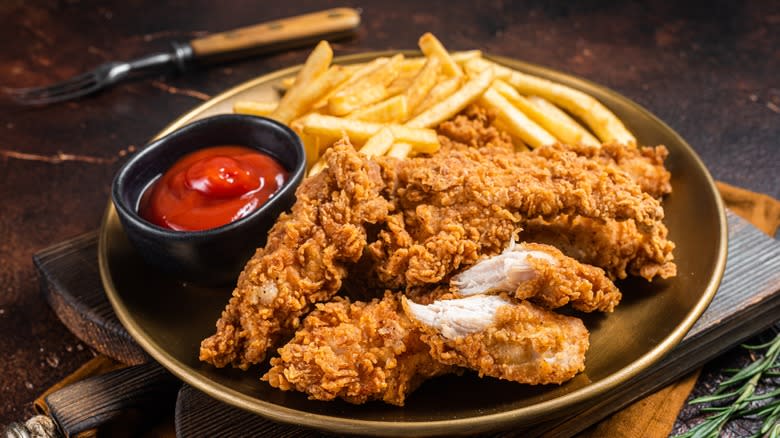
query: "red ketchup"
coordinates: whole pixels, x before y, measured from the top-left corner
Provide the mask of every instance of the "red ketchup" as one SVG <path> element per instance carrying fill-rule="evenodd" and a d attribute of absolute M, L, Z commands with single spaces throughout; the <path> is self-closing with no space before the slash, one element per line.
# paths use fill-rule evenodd
<path fill-rule="evenodd" d="M 146 190 L 140 202 L 139 213 L 143 218 L 161 227 L 179 231 L 191 231 L 211 229 L 230 223 L 246 216 L 261 206 L 278 191 L 287 179 L 288 173 L 279 163 L 268 155 L 246 147 L 227 145 L 207 148 L 185 155 Z"/>

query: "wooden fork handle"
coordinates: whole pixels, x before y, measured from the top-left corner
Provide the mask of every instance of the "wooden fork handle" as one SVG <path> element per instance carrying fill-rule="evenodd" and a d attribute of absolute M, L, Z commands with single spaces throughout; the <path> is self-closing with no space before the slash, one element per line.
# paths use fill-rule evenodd
<path fill-rule="evenodd" d="M 308 44 L 323 39 L 345 36 L 353 32 L 360 25 L 360 15 L 358 10 L 350 8 L 336 8 L 262 23 L 191 40 L 190 44 L 196 59 L 216 59 L 220 60 Z"/>

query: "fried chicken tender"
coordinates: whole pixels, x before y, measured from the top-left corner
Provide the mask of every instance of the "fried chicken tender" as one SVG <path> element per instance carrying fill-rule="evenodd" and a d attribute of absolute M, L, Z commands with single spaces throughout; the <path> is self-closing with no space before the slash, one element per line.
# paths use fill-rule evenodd
<path fill-rule="evenodd" d="M 492 292 L 506 292 L 521 300 L 529 300 L 536 304 L 549 309 L 558 308 L 570 303 L 574 309 L 586 312 L 598 311 L 611 312 L 621 299 L 621 293 L 607 277 L 602 269 L 581 263 L 563 254 L 557 248 L 547 245 L 531 243 L 523 243 L 517 244 L 513 243 L 500 254 L 480 261 L 452 278 L 451 284 L 455 293 L 462 296 L 468 296 Z"/>
<path fill-rule="evenodd" d="M 599 147 L 589 146 L 580 144 L 569 146 L 570 150 L 581 156 L 616 165 L 627 173 L 640 187 L 644 191 L 657 199 L 672 192 L 671 182 L 671 174 L 664 166 L 664 162 L 668 155 L 668 149 L 662 145 L 654 147 L 630 147 L 617 143 L 606 143 Z"/>
<path fill-rule="evenodd" d="M 420 340 L 421 332 L 402 311 L 398 295 L 387 291 L 381 300 L 375 299 L 368 303 L 362 302 L 351 303 L 347 298 L 336 297 L 330 302 L 316 305 L 316 309 L 307 316 L 292 340 L 278 350 L 279 356 L 271 359 L 271 368 L 262 378 L 272 386 L 284 390 L 297 390 L 308 394 L 310 399 L 331 400 L 338 397 L 350 403 L 359 404 L 372 400 L 379 400 L 402 407 L 406 397 L 426 379 L 455 371 L 454 367 L 438 362 L 431 357 L 428 346 Z"/>
<path fill-rule="evenodd" d="M 328 170 L 315 177 L 306 179 L 296 192 L 297 200 L 290 214 L 282 214 L 269 233 L 266 246 L 258 250 L 248 263 L 240 276 L 232 297 L 217 324 L 217 333 L 201 342 L 200 359 L 222 368 L 229 364 L 244 369 L 263 360 L 268 349 L 274 347 L 298 327 L 301 319 L 317 302 L 329 300 L 340 288 L 343 279 L 347 274 L 347 264 L 354 263 L 360 258 L 367 243 L 366 225 L 383 222 L 393 205 L 379 193 L 384 187 L 379 168 L 376 164 L 360 157 L 348 143 L 343 142 L 334 146 L 326 155 Z"/>
<path fill-rule="evenodd" d="M 611 278 L 625 279 L 628 274 L 640 276 L 652 281 L 655 277 L 668 278 L 676 275 L 673 253 L 675 246 L 667 237 L 669 231 L 662 222 L 650 232 L 639 230 L 633 221 L 599 220 L 573 215 L 562 215 L 557 217 L 531 220 L 523 224 L 522 239 L 551 245 L 561 249 L 563 253 L 580 261 L 604 269 Z M 630 148 L 617 144 L 605 144 L 600 148 L 581 145 L 570 146 L 571 150 L 581 156 L 616 165 L 623 170 L 649 195 L 658 198 L 671 193 L 670 173 L 663 164 L 669 152 L 664 146 L 636 148 Z"/>
<path fill-rule="evenodd" d="M 589 333 L 580 319 L 555 313 L 524 301 L 513 303 L 503 297 L 492 295 L 476 295 L 466 298 L 436 301 L 429 305 L 422 305 L 403 299 L 404 311 L 424 332 L 422 340 L 430 346 L 432 356 L 440 362 L 474 369 L 481 376 L 485 375 L 527 384 L 540 384 L 563 383 L 584 369 L 585 354 L 589 346 Z"/>
<path fill-rule="evenodd" d="M 563 215 L 552 220 L 537 219 L 525 222 L 520 236 L 523 240 L 548 244 L 560 249 L 565 254 L 581 262 L 599 267 L 605 270 L 611 279 L 624 279 L 629 274 L 640 276 L 651 282 L 655 277 L 668 278 L 675 276 L 677 271 L 673 255 L 674 243 L 667 238 L 668 230 L 662 223 L 650 233 L 640 231 L 633 221 L 600 221 L 589 218 Z"/>
<path fill-rule="evenodd" d="M 550 218 L 565 214 L 575 214 L 600 220 L 634 220 L 641 235 L 658 235 L 658 228 L 662 227 L 663 210 L 658 201 L 646 193 L 623 171 L 614 164 L 589 160 L 560 145 L 539 148 L 529 153 L 518 154 L 505 147 L 468 148 L 455 144 L 446 137 L 439 137 L 444 146 L 439 153 L 431 157 L 414 158 L 398 162 L 381 159 L 398 211 L 388 217 L 387 227 L 378 233 L 378 239 L 368 245 L 368 253 L 376 261 L 374 271 L 386 287 L 395 288 L 440 282 L 449 274 L 462 266 L 474 264 L 480 256 L 497 254 L 506 247 L 512 236 L 526 221 L 539 217 Z"/>

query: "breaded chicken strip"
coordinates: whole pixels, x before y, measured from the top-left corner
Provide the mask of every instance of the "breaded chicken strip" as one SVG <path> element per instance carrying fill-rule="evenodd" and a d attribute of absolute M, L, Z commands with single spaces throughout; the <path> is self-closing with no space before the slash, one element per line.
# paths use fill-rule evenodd
<path fill-rule="evenodd" d="M 552 245 L 562 250 L 565 254 L 585 263 L 600 267 L 612 278 L 625 278 L 629 274 L 641 276 L 650 281 L 655 277 L 668 278 L 676 275 L 676 266 L 673 261 L 674 243 L 667 239 L 668 229 L 661 223 L 650 233 L 638 229 L 634 221 L 596 220 L 584 217 L 562 215 L 557 217 L 527 221 L 523 225 L 522 239 Z M 670 174 L 663 164 L 669 152 L 664 146 L 636 148 L 630 148 L 617 144 L 604 144 L 600 149 L 583 145 L 570 146 L 571 150 L 579 155 L 615 165 L 624 171 L 649 195 L 658 198 L 671 193 Z"/>
<path fill-rule="evenodd" d="M 512 236 L 526 221 L 539 217 L 552 218 L 567 214 L 574 214 L 599 220 L 635 221 L 643 238 L 661 234 L 663 211 L 658 201 L 646 193 L 623 171 L 613 164 L 599 162 L 582 157 L 559 144 L 520 154 L 501 148 L 448 148 L 429 158 L 413 158 L 398 163 L 385 173 L 395 178 L 387 183 L 394 185 L 395 203 L 399 212 L 388 217 L 388 226 L 378 233 L 378 239 L 369 245 L 369 255 L 376 261 L 374 270 L 386 287 L 394 288 L 440 282 L 449 274 L 462 266 L 473 264 L 483 255 L 497 254 L 506 247 Z M 391 167 L 385 158 L 385 169 Z"/>
<path fill-rule="evenodd" d="M 368 303 L 362 302 L 351 303 L 347 298 L 336 297 L 331 302 L 320 304 L 306 318 L 292 340 L 278 350 L 279 356 L 271 359 L 271 368 L 262 378 L 272 386 L 284 390 L 297 390 L 308 394 L 310 399 L 331 400 L 338 397 L 354 404 L 360 404 L 372 400 L 379 400 L 402 407 L 406 397 L 426 379 L 454 371 L 454 367 L 435 361 L 428 352 L 428 346 L 420 340 L 421 333 L 402 311 L 398 295 L 387 291 L 381 300 L 375 299 Z"/>
<path fill-rule="evenodd" d="M 673 257 L 674 243 L 667 238 L 668 230 L 662 223 L 650 233 L 640 231 L 633 221 L 601 221 L 583 217 L 569 216 L 562 216 L 549 221 L 538 219 L 525 222 L 520 237 L 523 240 L 548 244 L 560 249 L 565 254 L 581 262 L 604 269 L 611 279 L 624 279 L 629 274 L 640 276 L 650 281 L 657 277 L 664 278 L 675 277 L 677 270 Z"/>
<path fill-rule="evenodd" d="M 340 288 L 347 271 L 346 264 L 355 262 L 360 258 L 367 243 L 366 225 L 383 222 L 392 206 L 379 192 L 384 188 L 379 166 L 358 156 L 351 145 L 343 143 L 334 146 L 326 155 L 329 168 L 316 177 L 306 179 L 296 192 L 297 200 L 290 214 L 282 214 L 269 233 L 265 248 L 259 249 L 248 263 L 240 276 L 232 297 L 217 324 L 217 333 L 201 342 L 200 359 L 219 367 L 229 364 L 244 369 L 263 360 L 268 349 L 274 347 L 297 328 L 301 318 L 312 308 L 314 303 L 330 299 Z"/>
<path fill-rule="evenodd" d="M 611 312 L 621 299 L 621 293 L 607 277 L 602 269 L 581 263 L 564 255 L 556 248 L 548 245 L 529 243 L 513 243 L 500 254 L 480 261 L 452 278 L 451 284 L 455 293 L 462 296 L 468 296 L 490 292 L 505 292 L 520 300 L 529 300 L 543 307 L 553 309 L 571 303 L 574 309 L 586 312 L 598 311 Z"/>
<path fill-rule="evenodd" d="M 405 299 L 403 303 L 405 312 L 425 332 L 421 339 L 430 346 L 433 357 L 441 362 L 473 369 L 483 375 L 529 384 L 563 383 L 584 369 L 585 354 L 589 345 L 589 333 L 580 319 L 562 315 L 538 307 L 526 301 L 513 303 L 503 297 L 492 295 L 476 295 L 466 298 L 436 301 L 428 306 L 414 303 Z"/>
<path fill-rule="evenodd" d="M 616 165 L 623 170 L 639 185 L 642 190 L 655 198 L 659 198 L 672 192 L 671 182 L 671 174 L 664 166 L 664 162 L 668 155 L 668 151 L 665 146 L 647 147 L 628 147 L 624 145 L 615 143 L 605 143 L 600 148 L 581 144 L 569 146 L 570 150 L 581 156 Z"/>

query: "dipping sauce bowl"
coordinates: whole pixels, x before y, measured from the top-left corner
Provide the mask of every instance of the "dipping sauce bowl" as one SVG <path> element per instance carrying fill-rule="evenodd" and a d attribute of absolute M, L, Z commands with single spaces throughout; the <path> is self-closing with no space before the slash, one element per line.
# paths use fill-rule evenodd
<path fill-rule="evenodd" d="M 129 159 L 118 172 L 112 184 L 112 199 L 127 237 L 146 262 L 169 275 L 181 280 L 207 285 L 222 285 L 234 282 L 247 261 L 257 248 L 265 245 L 267 234 L 280 214 L 290 208 L 295 200 L 295 190 L 303 178 L 306 166 L 306 157 L 300 138 L 286 126 L 268 118 L 234 114 L 226 114 L 199 120 L 151 143 Z M 176 231 L 153 224 L 142 217 L 139 212 L 142 197 L 149 187 L 183 156 L 202 149 L 221 145 L 237 145 L 256 150 L 273 158 L 287 170 L 287 180 L 267 201 L 244 217 L 219 227 L 196 231 Z"/>

